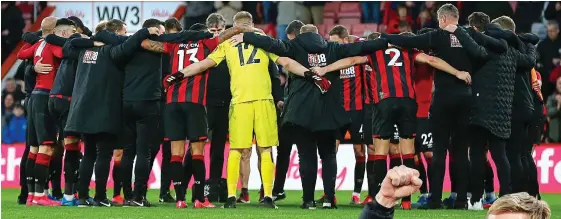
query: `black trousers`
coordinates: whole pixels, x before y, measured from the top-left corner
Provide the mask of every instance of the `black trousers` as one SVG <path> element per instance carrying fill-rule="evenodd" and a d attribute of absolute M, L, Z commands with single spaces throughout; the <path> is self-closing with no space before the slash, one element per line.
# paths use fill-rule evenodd
<path fill-rule="evenodd" d="M 211 137 L 210 160 L 210 177 L 209 179 L 216 183 L 222 176 L 224 160 L 224 155 L 225 145 L 227 137 L 229 125 L 229 105 L 219 106 L 212 106 L 208 105 L 207 108 L 207 114 L 209 130 Z"/>
<path fill-rule="evenodd" d="M 124 101 L 123 105 L 124 123 L 124 131 L 122 143 L 124 151 L 122 160 L 123 180 L 123 187 L 126 198 L 131 198 L 131 189 L 132 169 L 135 156 L 136 155 L 134 194 L 134 198 L 138 200 L 142 199 L 147 189 L 147 184 L 151 168 L 151 152 L 160 144 L 159 133 L 153 129 L 157 129 L 161 119 L 160 100 L 153 100 L 149 101 Z"/>
<path fill-rule="evenodd" d="M 288 169 L 290 161 L 290 154 L 292 150 L 293 141 L 291 136 L 289 130 L 284 129 L 281 127 L 279 127 L 279 145 L 277 148 L 277 154 L 275 172 L 275 180 L 273 188 L 273 193 L 275 194 L 284 192 L 284 188 Z"/>
<path fill-rule="evenodd" d="M 545 120 L 546 119 L 543 113 L 543 104 L 537 103 L 534 110 L 530 124 L 529 131 L 529 135 L 528 140 L 530 141 L 524 145 L 526 146 L 522 148 L 522 154 L 521 156 L 523 165 L 527 171 L 526 184 L 528 193 L 535 197 L 539 195 L 539 187 L 537 169 L 536 164 L 532 157 L 532 153 L 534 144 L 538 144 L 541 142 L 541 138 L 543 131 Z"/>
<path fill-rule="evenodd" d="M 493 160 L 496 164 L 500 187 L 500 196 L 505 195 L 510 193 L 510 188 L 511 174 L 510 165 L 506 156 L 506 146 L 507 140 L 498 138 L 485 128 L 477 126 L 471 126 L 472 142 L 470 150 L 471 175 L 472 191 L 472 202 L 474 203 L 480 200 L 483 196 L 485 169 L 485 147 L 487 144 Z"/>
<path fill-rule="evenodd" d="M 110 164 L 114 148 L 118 141 L 118 137 L 114 135 L 105 133 L 98 134 L 83 134 L 84 146 L 84 153 L 79 171 L 79 197 L 86 200 L 89 196 L 89 185 L 95 167 L 95 173 L 96 177 L 95 182 L 96 183 L 95 190 L 96 190 L 94 199 L 99 200 L 103 200 L 107 198 L 106 192 L 107 182 L 110 170 Z"/>
<path fill-rule="evenodd" d="M 433 143 L 432 172 L 429 181 L 431 182 L 429 191 L 432 193 L 431 206 L 440 206 L 442 197 L 442 188 L 444 180 L 444 172 L 446 168 L 445 164 L 447 151 L 449 151 L 454 159 L 453 171 L 459 173 L 466 173 L 469 171 L 468 156 L 468 131 L 471 103 L 471 96 L 470 92 L 451 92 L 443 90 L 434 93 L 432 103 L 430 109 L 430 120 L 432 129 Z M 467 202 L 467 191 L 468 183 L 467 174 L 456 174 L 454 187 L 458 195 L 456 201 L 460 205 Z"/>
<path fill-rule="evenodd" d="M 19 195 L 20 200 L 24 200 L 27 198 L 28 190 L 26 179 L 26 164 L 28 155 L 30 150 L 30 146 L 28 138 L 29 138 L 29 132 L 26 131 L 26 138 L 25 149 L 20 162 L 20 184 L 21 188 L 20 193 L 20 197 Z M 27 107 L 24 107 L 24 111 L 26 116 L 28 116 L 27 111 Z M 30 97 L 26 97 L 24 103 L 27 104 Z"/>
<path fill-rule="evenodd" d="M 526 181 L 525 179 L 529 173 L 525 167 L 528 166 L 522 163 L 522 155 L 524 150 L 532 147 L 527 145 L 531 143 L 529 133 L 529 128 L 531 124 L 533 110 L 523 107 L 513 107 L 512 117 L 511 134 L 510 138 L 508 141 L 508 147 L 506 148 L 507 156 L 511 169 L 511 188 L 513 193 L 526 191 Z"/>
<path fill-rule="evenodd" d="M 303 201 L 306 202 L 314 201 L 314 195 L 317 178 L 317 173 L 318 163 L 317 156 L 319 153 L 319 156 L 322 161 L 322 174 L 325 197 L 328 200 L 334 200 L 335 194 L 335 183 L 337 171 L 336 152 L 336 139 L 335 135 L 338 130 L 330 130 L 313 132 L 303 127 L 291 124 L 286 124 L 283 126 L 290 126 L 285 128 L 290 129 L 291 136 L 293 137 L 293 142 L 297 145 L 300 163 L 299 173 L 300 172 L 303 190 Z"/>

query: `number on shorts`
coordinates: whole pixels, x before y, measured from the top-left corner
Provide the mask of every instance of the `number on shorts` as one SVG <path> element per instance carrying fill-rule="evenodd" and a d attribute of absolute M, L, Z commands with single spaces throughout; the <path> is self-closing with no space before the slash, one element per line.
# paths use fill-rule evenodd
<path fill-rule="evenodd" d="M 432 133 L 427 133 L 429 134 L 422 134 L 421 137 L 423 141 L 422 145 L 432 145 L 433 143 Z"/>
<path fill-rule="evenodd" d="M 401 54 L 401 51 L 395 48 L 390 48 L 386 50 L 385 49 L 385 54 L 390 55 L 388 54 L 392 53 L 394 54 L 391 59 L 388 63 L 388 66 L 398 66 L 398 67 L 403 65 L 403 63 L 401 62 L 397 62 L 397 61 Z"/>

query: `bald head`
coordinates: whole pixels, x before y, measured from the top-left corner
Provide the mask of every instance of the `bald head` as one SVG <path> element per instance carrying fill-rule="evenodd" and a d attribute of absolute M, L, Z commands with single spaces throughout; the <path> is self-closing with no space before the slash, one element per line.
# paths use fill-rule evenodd
<path fill-rule="evenodd" d="M 318 34 L 318 30 L 317 27 L 311 24 L 307 24 L 307 25 L 302 26 L 300 30 L 301 33 L 305 33 L 310 32 Z"/>
<path fill-rule="evenodd" d="M 41 23 L 41 29 L 43 32 L 43 34 L 50 34 L 54 33 L 54 30 L 56 26 L 57 18 L 52 16 L 51 16 L 44 18 Z"/>

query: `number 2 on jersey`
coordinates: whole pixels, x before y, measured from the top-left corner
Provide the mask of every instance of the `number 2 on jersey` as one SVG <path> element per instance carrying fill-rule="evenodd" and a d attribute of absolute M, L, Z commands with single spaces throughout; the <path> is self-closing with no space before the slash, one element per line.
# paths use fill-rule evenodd
<path fill-rule="evenodd" d="M 245 50 L 249 48 L 249 44 L 244 44 L 242 48 L 242 44 L 238 44 L 236 47 L 238 48 L 238 53 L 240 61 L 240 66 L 244 66 L 245 64 L 249 64 L 260 63 L 260 59 L 255 59 L 255 56 L 257 52 L 257 48 L 255 46 L 253 49 L 247 62 L 243 62 L 245 61 L 243 53 L 243 50 Z"/>
<path fill-rule="evenodd" d="M 193 48 L 185 50 L 178 50 L 177 54 L 178 56 L 178 69 L 176 70 L 181 71 L 184 67 L 184 59 L 185 54 L 189 55 L 189 60 L 191 63 L 191 64 L 199 62 L 199 61 L 196 56 L 198 51 L 198 47 L 194 47 L 196 48 Z"/>
<path fill-rule="evenodd" d="M 398 67 L 402 66 L 403 63 L 401 62 L 396 62 L 400 56 L 401 54 L 400 50 L 395 48 L 390 48 L 386 50 L 385 49 L 385 54 L 390 55 L 388 54 L 392 53 L 394 54 L 391 59 L 388 63 L 388 66 L 398 66 Z"/>

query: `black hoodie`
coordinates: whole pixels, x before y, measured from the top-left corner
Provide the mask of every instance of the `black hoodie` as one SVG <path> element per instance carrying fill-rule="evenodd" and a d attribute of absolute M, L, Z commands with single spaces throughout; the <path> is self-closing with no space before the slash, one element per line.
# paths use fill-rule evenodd
<path fill-rule="evenodd" d="M 294 75 L 289 84 L 289 91 L 287 100 L 284 106 L 284 112 L 282 124 L 290 123 L 296 125 L 306 128 L 312 131 L 335 130 L 351 122 L 345 111 L 340 96 L 341 86 L 340 71 L 327 73 L 325 76 L 331 83 L 332 87 L 325 94 L 321 94 L 320 90 L 312 83 L 303 78 Z M 244 33 L 244 42 L 248 43 L 283 57 L 288 57 L 295 60 L 305 67 L 309 68 L 314 67 L 323 67 L 335 62 L 343 58 L 362 55 L 366 55 L 374 51 L 387 48 L 387 41 L 383 39 L 341 45 L 336 43 L 328 42 L 319 35 L 315 33 L 302 33 L 292 40 L 283 42 L 266 36 L 262 36 L 254 33 Z"/>
<path fill-rule="evenodd" d="M 150 34 L 146 28 L 138 31 L 123 43 L 118 45 L 112 44 L 109 42 L 104 42 L 106 45 L 100 47 L 80 48 L 71 104 L 65 131 L 75 132 L 85 134 L 93 134 L 102 133 L 119 134 L 122 126 L 122 93 L 124 76 L 123 73 L 123 61 L 140 47 L 142 40 L 148 38 Z M 71 45 L 75 47 L 82 41 L 89 41 L 91 46 L 93 46 L 93 40 L 82 38 L 75 38 L 70 41 Z"/>

